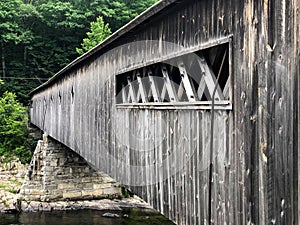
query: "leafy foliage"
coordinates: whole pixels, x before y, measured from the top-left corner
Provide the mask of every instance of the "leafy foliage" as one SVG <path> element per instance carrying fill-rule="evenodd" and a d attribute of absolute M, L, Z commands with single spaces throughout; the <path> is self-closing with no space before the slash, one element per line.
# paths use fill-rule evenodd
<path fill-rule="evenodd" d="M 24 162 L 28 161 L 31 156 L 30 144 L 26 137 L 26 128 L 28 120 L 26 110 L 22 105 L 27 105 L 29 101 L 28 93 L 78 56 L 75 50 L 82 43 L 81 50 L 76 50 L 81 54 L 93 47 L 106 38 L 111 32 L 110 27 L 113 32 L 158 0 L 117 0 L 113 1 L 109 0 L 90 0 L 86 1 L 78 0 L 1 0 L 0 5 L 0 56 L 1 62 L 0 77 L 6 82 L 0 81 L 0 155 L 4 155 L 9 157 L 14 155 L 20 158 Z M 89 24 L 92 27 L 88 33 Z M 88 37 L 82 40 L 87 35 Z"/>
<path fill-rule="evenodd" d="M 6 91 L 10 91 L 16 93 L 18 100 L 22 103 L 27 105 L 29 102 L 28 93 L 77 57 L 76 48 L 80 47 L 83 39 L 89 30 L 90 22 L 95 20 L 101 16 L 105 24 L 109 24 L 112 32 L 119 28 L 158 0 L 89 0 L 87 1 L 77 0 L 5 0 L 0 2 L 0 57 L 1 61 L 0 78 L 6 81 L 0 90 L 0 96 Z M 93 40 L 95 37 L 87 38 Z"/>
<path fill-rule="evenodd" d="M 28 161 L 31 156 L 30 144 L 26 137 L 26 128 L 28 120 L 26 110 L 22 105 L 27 105 L 29 101 L 28 93 L 78 56 L 75 50 L 82 42 L 81 49 L 76 50 L 81 54 L 93 47 L 110 35 L 112 31 L 116 30 L 154 3 L 158 0 L 90 0 L 86 1 L 78 0 L 1 0 L 0 5 L 0 57 L 1 61 L 0 78 L 0 117 L 0 155 L 4 155 L 9 157 L 14 155 L 20 158 L 24 162 Z M 88 28 L 90 24 L 91 28 L 89 32 Z M 89 36 L 83 40 L 86 35 Z"/>
<path fill-rule="evenodd" d="M 5 92 L 0 99 L 0 154 L 8 158 L 16 156 L 24 163 L 29 161 L 31 157 L 31 151 L 27 148 L 26 144 L 27 142 L 26 138 L 27 130 L 28 116 L 27 118 L 26 108 L 21 106 L 21 105 L 16 99 L 16 95 L 10 92 Z"/>
<path fill-rule="evenodd" d="M 136 1 L 126 0 L 119 0 L 115 1 L 105 0 L 95 0 L 91 2 L 91 6 L 95 9 L 96 13 L 99 13 L 101 16 L 97 18 L 96 22 L 91 22 L 91 32 L 87 33 L 88 38 L 84 38 L 82 45 L 81 43 L 82 49 L 76 48 L 77 53 L 82 54 L 87 51 L 94 47 L 101 42 L 112 33 L 109 27 L 112 27 L 113 32 L 118 29 L 126 23 L 131 20 L 157 1 L 158 0 L 150 0 L 144 1 L 140 0 Z M 106 25 L 104 25 L 104 21 L 108 21 Z"/>
<path fill-rule="evenodd" d="M 33 6 L 28 4 L 24 4 L 21 0 L 12 0 L 8 1 L 0 1 L 0 16 L 1 22 L 0 27 L 1 43 L 5 43 L 12 42 L 15 44 L 26 43 L 30 43 L 33 38 L 33 34 L 30 25 L 37 16 L 38 18 L 38 14 Z"/>
<path fill-rule="evenodd" d="M 82 54 L 91 49 L 100 43 L 108 37 L 111 33 L 111 31 L 108 24 L 105 24 L 102 17 L 98 17 L 96 21 L 90 23 L 91 27 L 91 32 L 88 32 L 87 34 L 88 38 L 84 38 L 83 41 L 82 45 L 81 43 L 82 48 L 76 48 L 76 52 L 79 54 Z"/>
<path fill-rule="evenodd" d="M 95 10 L 96 12 L 102 16 L 103 16 L 104 21 L 105 21 L 110 24 L 112 31 L 114 31 L 118 29 L 129 21 L 137 16 L 146 9 L 158 1 L 156 0 L 113 0 L 115 1 L 107 0 L 96 0 L 92 1 L 91 5 Z"/>

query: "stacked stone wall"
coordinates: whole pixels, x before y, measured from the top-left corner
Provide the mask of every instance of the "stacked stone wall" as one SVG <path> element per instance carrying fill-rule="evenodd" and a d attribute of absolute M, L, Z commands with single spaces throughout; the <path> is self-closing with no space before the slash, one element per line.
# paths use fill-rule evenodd
<path fill-rule="evenodd" d="M 78 200 L 97 199 L 109 197 L 117 197 L 121 195 L 120 185 L 107 175 L 93 168 L 79 155 L 60 143 L 44 134 L 43 136 L 43 140 L 38 141 L 25 181 L 20 191 L 20 198 L 27 200 L 49 201 L 68 200 Z"/>

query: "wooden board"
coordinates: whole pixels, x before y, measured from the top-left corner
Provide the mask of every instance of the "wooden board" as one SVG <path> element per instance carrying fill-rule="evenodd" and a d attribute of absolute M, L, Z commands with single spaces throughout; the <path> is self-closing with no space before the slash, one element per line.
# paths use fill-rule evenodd
<path fill-rule="evenodd" d="M 177 1 L 173 4 L 159 3 L 169 5 L 157 14 L 116 38 L 104 48 L 65 70 L 56 78 L 55 83 L 47 85 L 35 91 L 32 97 L 31 122 L 84 157 L 98 168 L 109 174 L 122 183 L 126 184 L 158 210 L 180 225 L 199 224 L 209 224 L 209 210 L 211 210 L 212 224 L 298 224 L 300 185 L 298 177 L 299 166 L 299 111 L 300 63 L 299 58 L 300 36 L 299 0 L 261 1 L 250 0 L 245 2 L 236 0 L 224 1 L 219 0 L 205 1 L 188 0 Z M 212 197 L 208 199 L 208 163 L 211 115 L 209 108 L 203 109 L 188 107 L 156 107 L 151 105 L 142 107 L 117 107 L 115 97 L 116 85 L 116 75 L 181 55 L 228 41 L 232 36 L 232 48 L 229 53 L 231 59 L 229 92 L 232 108 L 217 108 L 214 120 L 214 149 Z M 213 206 L 208 210 L 208 200 Z"/>

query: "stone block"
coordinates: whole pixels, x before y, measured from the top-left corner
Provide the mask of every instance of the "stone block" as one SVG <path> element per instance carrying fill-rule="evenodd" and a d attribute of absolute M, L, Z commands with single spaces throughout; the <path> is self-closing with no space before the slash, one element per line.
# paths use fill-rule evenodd
<path fill-rule="evenodd" d="M 45 190 L 51 190 L 49 191 L 53 190 L 57 190 L 58 189 L 58 185 L 57 184 L 53 184 L 51 185 L 47 185 L 45 186 Z"/>
<path fill-rule="evenodd" d="M 92 177 L 91 180 L 93 183 L 106 183 L 104 182 L 103 181 L 102 177 L 98 176 L 96 177 Z"/>
<path fill-rule="evenodd" d="M 63 195 L 62 191 L 59 191 L 57 190 L 50 193 L 46 193 L 48 194 L 46 195 L 41 196 L 40 202 L 41 201 L 47 202 L 52 201 L 57 201 L 63 199 Z"/>
<path fill-rule="evenodd" d="M 91 177 L 84 177 L 80 179 L 82 183 L 85 183 L 92 182 L 92 181 Z"/>
<path fill-rule="evenodd" d="M 45 191 L 43 190 L 35 189 L 31 189 L 31 191 L 30 189 L 28 193 L 31 195 L 36 195 L 40 196 L 45 194 Z"/>
<path fill-rule="evenodd" d="M 118 187 L 109 187 L 111 188 L 106 188 L 102 189 L 102 191 L 104 195 L 121 195 L 121 189 Z"/>
<path fill-rule="evenodd" d="M 67 191 L 63 192 L 63 198 L 66 199 L 80 199 L 82 196 L 82 192 L 80 191 Z"/>
<path fill-rule="evenodd" d="M 38 170 L 32 169 L 32 179 L 27 178 L 19 194 L 29 198 L 34 199 L 38 198 L 42 201 L 47 201 L 73 199 L 92 199 L 96 197 L 101 197 L 109 195 L 120 195 L 120 188 L 116 186 L 118 185 L 112 178 L 102 172 L 96 171 L 88 165 L 88 164 L 81 156 L 50 138 L 46 138 L 43 142 L 39 142 L 39 146 L 36 148 L 33 161 L 40 166 Z M 35 169 L 35 164 L 29 166 Z"/>
<path fill-rule="evenodd" d="M 92 199 L 96 197 L 100 197 L 103 196 L 103 191 L 101 190 L 82 190 L 82 197 L 86 199 Z"/>
<path fill-rule="evenodd" d="M 76 188 L 76 184 L 71 182 L 67 183 L 62 183 L 58 184 L 58 189 L 69 189 Z"/>
<path fill-rule="evenodd" d="M 58 165 L 57 160 L 53 160 L 50 162 L 50 166 L 53 167 L 57 167 Z"/>
<path fill-rule="evenodd" d="M 29 203 L 25 201 L 21 201 L 20 209 L 23 211 L 26 211 L 27 207 L 28 209 Z"/>
<path fill-rule="evenodd" d="M 35 189 L 42 189 L 43 187 L 43 185 L 39 183 L 31 183 L 33 184 L 26 185 L 25 189 L 29 189 L 27 190 L 32 189 L 30 190 Z"/>
<path fill-rule="evenodd" d="M 87 167 L 85 167 L 84 170 L 85 173 L 90 173 L 91 172 L 91 168 Z"/>
<path fill-rule="evenodd" d="M 82 189 L 92 189 L 93 187 L 93 183 L 87 182 L 89 183 L 85 183 L 83 184 L 81 183 L 80 185 Z"/>
<path fill-rule="evenodd" d="M 102 178 L 102 182 L 105 183 L 110 183 L 108 182 L 113 183 L 115 182 L 114 179 L 106 175 L 107 176 L 103 176 Z"/>
<path fill-rule="evenodd" d="M 93 184 L 93 188 L 96 189 L 103 189 L 112 187 L 112 184 L 108 183 L 100 183 L 96 184 Z"/>
<path fill-rule="evenodd" d="M 46 165 L 43 170 L 45 174 L 46 173 L 50 173 L 53 174 L 54 170 L 55 172 L 55 167 L 50 166 L 50 164 L 48 165 Z"/>
<path fill-rule="evenodd" d="M 64 174 L 59 176 L 59 180 L 68 180 L 76 178 L 75 177 L 69 174 Z"/>

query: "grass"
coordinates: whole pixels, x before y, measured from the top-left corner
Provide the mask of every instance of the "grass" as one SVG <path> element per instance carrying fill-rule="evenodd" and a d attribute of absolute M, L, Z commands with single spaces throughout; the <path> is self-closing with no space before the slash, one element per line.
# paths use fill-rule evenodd
<path fill-rule="evenodd" d="M 19 192 L 18 191 L 20 188 L 22 184 L 22 182 L 16 181 L 7 181 L 4 183 L 0 183 L 0 189 L 1 189 L 8 192 L 15 194 Z"/>
<path fill-rule="evenodd" d="M 9 207 L 9 205 L 6 200 L 3 200 L 2 203 L 3 203 L 5 207 Z"/>
<path fill-rule="evenodd" d="M 127 189 L 123 186 L 121 186 L 121 197 L 124 198 L 128 198 L 133 196 L 133 194 Z"/>
<path fill-rule="evenodd" d="M 11 193 L 16 194 L 18 193 L 18 190 L 12 189 L 7 189 L 7 191 Z"/>
<path fill-rule="evenodd" d="M 18 190 L 15 189 L 9 186 L 3 185 L 5 184 L 0 184 L 0 189 L 1 189 L 5 191 L 15 194 L 18 193 Z"/>

